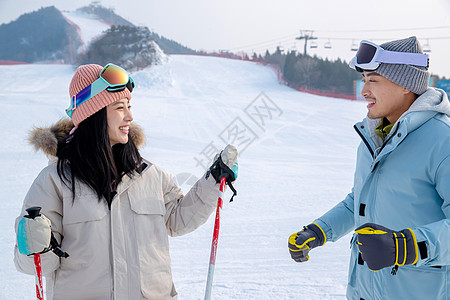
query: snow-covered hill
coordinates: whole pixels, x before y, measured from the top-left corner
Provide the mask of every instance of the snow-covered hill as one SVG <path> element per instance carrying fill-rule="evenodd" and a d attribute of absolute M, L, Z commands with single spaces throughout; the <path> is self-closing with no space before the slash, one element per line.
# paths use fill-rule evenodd
<path fill-rule="evenodd" d="M 128 66 L 132 69 L 137 70 L 156 63 L 165 58 L 159 52 L 168 54 L 191 53 L 195 51 L 172 40 L 166 38 L 142 26 L 136 26 L 119 15 L 115 13 L 113 9 L 106 8 L 95 2 L 72 11 L 62 11 L 54 6 L 44 7 L 38 10 L 21 15 L 18 19 L 6 24 L 0 24 L 0 40 L 9 42 L 0 44 L 0 64 L 24 63 L 59 63 L 80 64 L 85 60 L 101 63 L 105 61 L 116 61 Z M 99 49 L 105 46 L 109 51 Z M 102 43 L 102 39 L 108 39 Z"/>
<path fill-rule="evenodd" d="M 95 38 L 99 38 L 104 32 L 111 27 L 111 24 L 107 23 L 96 16 L 79 10 L 69 12 L 65 11 L 63 14 L 67 21 L 76 27 L 81 41 L 81 47 L 76 50 L 78 54 L 86 51 L 89 45 Z"/>
<path fill-rule="evenodd" d="M 132 74 L 137 84 L 132 101 L 135 122 L 143 126 L 148 140 L 142 151 L 143 156 L 175 175 L 184 189 L 189 188 L 189 182 L 184 182 L 188 175 L 199 178 L 203 172 L 202 164 L 209 165 L 209 148 L 220 148 L 231 141 L 241 150 L 239 177 L 235 185 L 239 194 L 235 201 L 224 205 L 212 294 L 214 299 L 344 299 L 349 253 L 349 237 L 313 250 L 309 263 L 299 264 L 291 260 L 287 248 L 287 238 L 340 201 L 351 189 L 356 150 L 359 139 L 351 126 L 366 115 L 365 103 L 315 96 L 298 92 L 279 84 L 272 69 L 253 63 L 219 58 L 173 55 L 165 64 Z M 39 171 L 48 163 L 43 153 L 35 153 L 26 141 L 28 131 L 34 126 L 46 126 L 65 116 L 63 111 L 68 105 L 68 86 L 74 70 L 67 65 L 19 65 L 15 66 L 0 66 L 1 79 L 0 104 L 4 112 L 0 121 L 0 167 L 0 196 L 3 212 L 0 222 L 0 299 L 32 299 L 34 295 L 34 278 L 17 272 L 13 266 L 14 224 L 26 192 Z M 174 279 L 181 300 L 203 299 L 209 260 L 213 221 L 212 216 L 207 223 L 191 234 L 170 240 Z"/>

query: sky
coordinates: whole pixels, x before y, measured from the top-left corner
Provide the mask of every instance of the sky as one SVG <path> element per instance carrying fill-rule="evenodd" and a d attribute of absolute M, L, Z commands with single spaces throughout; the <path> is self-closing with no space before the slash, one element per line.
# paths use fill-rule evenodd
<path fill-rule="evenodd" d="M 278 45 L 287 51 L 295 49 L 303 52 L 304 42 L 294 38 L 301 36 L 301 30 L 312 30 L 318 48 L 306 48 L 309 54 L 331 59 L 339 58 L 349 61 L 355 54 L 350 49 L 364 39 L 371 40 L 379 44 L 391 40 L 409 37 L 414 35 L 418 37 L 424 47 L 431 49 L 430 56 L 430 69 L 433 74 L 450 77 L 450 62 L 447 49 L 450 45 L 450 0 L 431 0 L 427 1 L 415 0 L 382 0 L 374 1 L 352 0 L 328 1 L 322 0 L 310 1 L 300 0 L 268 1 L 244 0 L 215 1 L 209 0 L 168 0 L 164 1 L 148 0 L 100 0 L 103 6 L 115 9 L 117 13 L 137 25 L 144 25 L 164 36 L 196 50 L 216 51 L 223 50 L 264 53 L 267 48 L 272 53 Z M 24 12 L 30 12 L 46 6 L 53 5 L 60 9 L 72 10 L 91 3 L 91 0 L 64 1 L 58 0 L 0 0 L 0 23 L 6 23 L 16 19 Z M 324 49 L 326 42 L 332 45 L 331 49 Z"/>

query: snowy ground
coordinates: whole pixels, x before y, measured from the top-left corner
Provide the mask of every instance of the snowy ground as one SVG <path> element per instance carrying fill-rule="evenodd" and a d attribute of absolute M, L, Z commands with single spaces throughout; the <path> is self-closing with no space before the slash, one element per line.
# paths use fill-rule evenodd
<path fill-rule="evenodd" d="M 356 150 L 359 138 L 351 126 L 366 115 L 365 103 L 302 94 L 279 84 L 271 69 L 253 63 L 211 57 L 171 56 L 167 64 L 133 74 L 137 87 L 133 95 L 132 106 L 135 122 L 145 127 L 147 142 L 141 154 L 177 177 L 185 190 L 189 188 L 189 182 L 183 183 L 183 172 L 198 177 L 203 173 L 202 164 L 209 164 L 209 148 L 221 148 L 231 140 L 241 151 L 239 177 L 235 185 L 239 194 L 235 201 L 224 205 L 212 294 L 214 299 L 344 299 L 349 255 L 349 236 L 312 251 L 310 261 L 301 265 L 292 261 L 287 250 L 287 238 L 340 201 L 351 189 Z M 0 196 L 3 212 L 0 222 L 0 299 L 34 299 L 34 278 L 17 272 L 13 263 L 14 221 L 19 213 L 24 196 L 38 172 L 48 163 L 45 155 L 33 151 L 26 141 L 28 131 L 34 126 L 47 126 L 64 116 L 64 110 L 68 105 L 68 85 L 73 74 L 73 67 L 57 65 L 25 65 L 21 66 L 0 66 L 1 80 L 0 103 L 2 110 L 0 141 Z M 207 223 L 191 234 L 170 240 L 174 281 L 181 300 L 203 299 L 209 260 L 213 221 L 212 216 Z"/>

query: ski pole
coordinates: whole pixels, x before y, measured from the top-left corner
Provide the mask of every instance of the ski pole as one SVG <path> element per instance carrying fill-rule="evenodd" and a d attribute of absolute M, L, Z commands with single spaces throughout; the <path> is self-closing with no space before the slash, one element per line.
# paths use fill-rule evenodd
<path fill-rule="evenodd" d="M 205 300 L 211 299 L 211 294 L 213 277 L 217 250 L 218 239 L 220 224 L 220 211 L 223 205 L 223 197 L 226 180 L 225 176 L 221 178 L 220 183 L 218 202 L 217 207 L 214 227 L 210 258 L 209 266 L 205 296 Z"/>
<path fill-rule="evenodd" d="M 42 300 L 44 299 L 43 292 L 42 271 L 41 264 L 41 258 L 39 253 L 33 255 L 34 257 L 35 273 L 36 295 L 38 300 Z M 31 207 L 27 209 L 26 210 L 28 214 L 29 215 L 25 216 L 25 217 L 33 219 L 38 216 L 40 215 L 40 213 L 41 207 Z"/>

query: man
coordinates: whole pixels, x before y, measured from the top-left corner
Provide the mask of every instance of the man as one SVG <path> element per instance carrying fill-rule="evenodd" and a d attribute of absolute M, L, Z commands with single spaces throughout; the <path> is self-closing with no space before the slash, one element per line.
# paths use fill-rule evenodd
<path fill-rule="evenodd" d="M 343 201 L 299 232 L 290 236 L 288 244 L 291 256 L 297 262 L 308 261 L 310 249 L 323 245 L 328 241 L 335 241 L 355 229 L 351 244 L 351 253 L 347 292 L 348 299 L 450 299 L 450 104 L 445 93 L 441 89 L 427 88 L 429 79 L 428 58 L 423 52 L 416 37 L 384 43 L 380 46 L 363 40 L 355 57 L 350 63 L 351 67 L 362 73 L 364 84 L 362 94 L 368 103 L 368 116 L 354 127 L 362 140 L 358 150 L 353 189 Z"/>

